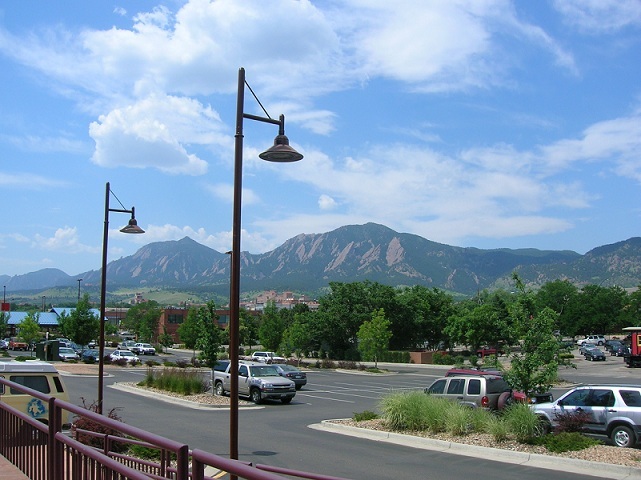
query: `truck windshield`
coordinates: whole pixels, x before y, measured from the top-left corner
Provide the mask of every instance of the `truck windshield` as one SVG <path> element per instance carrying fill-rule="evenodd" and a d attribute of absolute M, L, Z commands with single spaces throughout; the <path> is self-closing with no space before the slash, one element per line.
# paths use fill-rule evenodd
<path fill-rule="evenodd" d="M 253 376 L 257 377 L 274 376 L 279 376 L 278 372 L 275 367 L 271 366 L 260 366 L 256 367 L 252 367 L 252 372 Z"/>

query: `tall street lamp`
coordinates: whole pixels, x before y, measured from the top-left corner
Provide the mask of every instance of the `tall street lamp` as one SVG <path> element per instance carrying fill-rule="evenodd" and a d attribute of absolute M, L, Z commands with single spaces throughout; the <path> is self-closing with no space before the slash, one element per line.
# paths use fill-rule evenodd
<path fill-rule="evenodd" d="M 279 120 L 272 119 L 265 111 L 267 118 L 244 113 L 244 94 L 246 85 L 261 107 L 262 106 L 245 80 L 245 68 L 240 68 L 238 74 L 238 83 L 235 144 L 235 162 L 234 173 L 231 266 L 230 313 L 230 343 L 229 347 L 231 384 L 230 389 L 230 459 L 238 460 L 238 381 L 240 278 L 242 182 L 243 138 L 243 122 L 244 118 L 279 126 L 279 132 L 274 141 L 274 145 L 259 155 L 261 159 L 274 162 L 293 162 L 301 160 L 304 156 L 288 145 L 289 141 L 284 132 L 284 115 L 280 115 Z"/>
<path fill-rule="evenodd" d="M 78 278 L 80 279 L 77 279 L 78 285 L 78 304 L 80 301 L 80 294 L 81 290 L 80 289 L 80 285 L 83 279 L 82 278 Z"/>
<path fill-rule="evenodd" d="M 110 191 L 110 183 L 107 181 L 106 186 L 104 219 L 103 242 L 101 274 L 100 318 L 99 353 L 99 370 L 98 375 L 99 379 L 98 388 L 97 413 L 102 414 L 103 408 L 103 388 L 104 372 L 105 314 L 106 284 L 107 260 L 108 231 L 109 219 L 109 212 L 127 213 L 132 215 L 127 225 L 119 232 L 131 234 L 140 234 L 145 233 L 143 229 L 138 226 L 135 217 L 135 208 L 133 207 L 129 210 L 125 209 L 115 195 Z M 112 193 L 123 209 L 113 209 L 109 207 L 110 195 Z"/>

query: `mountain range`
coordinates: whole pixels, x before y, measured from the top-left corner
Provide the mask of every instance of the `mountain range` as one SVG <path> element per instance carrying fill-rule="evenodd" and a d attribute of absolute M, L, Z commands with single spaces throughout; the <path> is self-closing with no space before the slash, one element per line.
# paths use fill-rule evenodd
<path fill-rule="evenodd" d="M 516 270 L 525 282 L 534 287 L 555 279 L 566 279 L 579 286 L 584 284 L 615 285 L 632 288 L 641 284 L 641 237 L 636 237 L 613 244 L 597 247 L 583 255 L 568 250 L 508 249 L 485 249 L 456 247 L 434 242 L 413 234 L 401 233 L 379 224 L 369 223 L 362 225 L 344 226 L 326 233 L 296 235 L 274 250 L 261 254 L 241 253 L 241 288 L 243 292 L 269 290 L 312 293 L 320 291 L 332 281 L 351 282 L 368 280 L 394 286 L 422 285 L 470 296 L 484 289 L 509 288 L 511 275 Z M 109 262 L 107 269 L 108 287 L 191 289 L 223 289 L 229 286 L 230 257 L 186 237 L 177 241 L 155 242 L 142 247 L 133 255 Z M 83 278 L 83 287 L 100 286 L 100 270 L 92 270 L 71 277 L 59 269 L 49 268 L 26 274 L 13 276 L 0 275 L 0 280 L 10 292 L 74 286 L 78 278 Z"/>

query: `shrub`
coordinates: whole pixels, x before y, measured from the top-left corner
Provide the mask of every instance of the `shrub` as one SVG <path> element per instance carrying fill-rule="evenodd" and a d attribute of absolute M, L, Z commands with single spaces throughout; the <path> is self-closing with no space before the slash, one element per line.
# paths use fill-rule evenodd
<path fill-rule="evenodd" d="M 321 363 L 321 368 L 330 369 L 334 369 L 335 367 L 336 369 L 335 364 L 332 360 L 325 358 L 324 357 Z"/>
<path fill-rule="evenodd" d="M 379 415 L 374 412 L 367 410 L 360 413 L 354 413 L 353 418 L 353 420 L 357 421 L 357 422 L 370 420 L 379 418 Z"/>
<path fill-rule="evenodd" d="M 432 360 L 434 364 L 443 365 L 452 365 L 456 362 L 452 356 L 445 352 L 434 352 L 433 357 L 432 355 Z"/>
<path fill-rule="evenodd" d="M 550 434 L 536 438 L 533 443 L 545 446 L 548 451 L 555 453 L 560 453 L 570 451 L 576 451 L 602 444 L 603 443 L 598 440 L 588 437 L 577 432 L 564 432 L 557 434 Z"/>
<path fill-rule="evenodd" d="M 105 435 L 120 437 L 124 436 L 120 431 L 110 428 L 87 417 L 80 415 L 76 415 L 72 427 L 72 433 L 75 439 L 83 444 L 95 447 L 99 449 L 104 449 L 104 443 L 103 437 L 94 436 L 83 432 L 78 432 L 78 429 Z M 94 402 L 87 406 L 85 398 L 81 397 L 82 405 L 85 409 L 95 413 L 98 413 L 98 404 Z M 111 450 L 121 453 L 125 451 L 126 447 L 121 442 L 111 442 Z M 123 422 L 117 413 L 120 408 L 113 408 L 107 413 L 107 417 L 116 421 Z"/>
<path fill-rule="evenodd" d="M 182 358 L 180 358 L 175 361 L 175 366 L 179 368 L 185 368 L 192 363 L 190 362 L 192 361 Z"/>
<path fill-rule="evenodd" d="M 555 415 L 555 420 L 559 423 L 555 430 L 556 433 L 571 432 L 581 432 L 586 423 L 590 421 L 591 417 L 590 413 L 583 411 L 576 411 L 572 412 L 559 413 Z"/>
<path fill-rule="evenodd" d="M 357 364 L 355 361 L 347 360 L 341 360 L 337 362 L 338 368 L 356 370 L 357 368 Z M 331 367 L 322 367 L 325 368 L 334 368 L 333 366 Z"/>

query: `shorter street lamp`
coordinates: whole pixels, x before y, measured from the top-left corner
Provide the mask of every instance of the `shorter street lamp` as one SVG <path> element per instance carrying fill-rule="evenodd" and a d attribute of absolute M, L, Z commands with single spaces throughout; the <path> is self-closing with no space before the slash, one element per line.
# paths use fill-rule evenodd
<path fill-rule="evenodd" d="M 130 210 L 125 209 L 115 195 L 110 189 L 110 183 L 106 182 L 103 241 L 101 276 L 100 318 L 99 353 L 99 370 L 98 375 L 99 379 L 98 388 L 97 413 L 102 414 L 103 408 L 104 353 L 105 341 L 105 315 L 107 256 L 109 212 L 127 213 L 131 215 L 128 225 L 121 229 L 120 232 L 130 234 L 140 234 L 145 233 L 143 229 L 138 226 L 135 217 L 135 210 L 133 206 Z M 111 193 L 117 199 L 123 209 L 113 209 L 109 207 L 109 202 Z"/>

